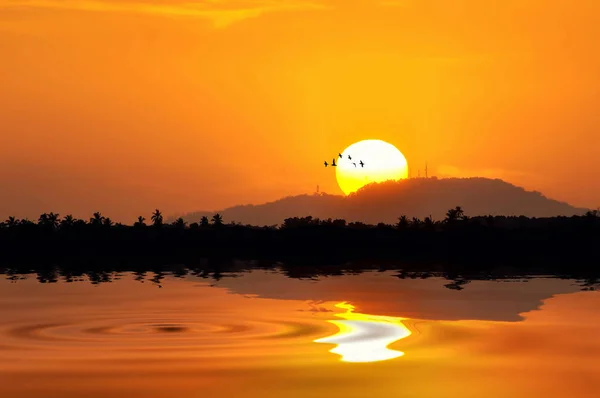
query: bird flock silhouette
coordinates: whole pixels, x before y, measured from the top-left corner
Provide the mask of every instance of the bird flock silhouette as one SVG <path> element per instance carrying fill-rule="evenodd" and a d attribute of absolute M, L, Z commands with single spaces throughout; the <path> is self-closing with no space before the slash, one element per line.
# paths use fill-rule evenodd
<path fill-rule="evenodd" d="M 336 161 L 336 157 L 332 159 L 331 167 L 337 167 Z M 361 159 L 359 163 L 359 165 L 364 168 L 364 163 Z M 324 161 L 324 166 L 327 167 L 331 165 L 326 161 Z M 349 161 L 352 161 L 352 159 L 351 155 L 349 155 L 347 156 Z M 356 169 L 357 166 L 357 164 L 356 162 L 352 162 L 352 163 Z M 341 153 L 339 153 L 338 156 L 341 159 L 343 159 L 343 157 Z"/>

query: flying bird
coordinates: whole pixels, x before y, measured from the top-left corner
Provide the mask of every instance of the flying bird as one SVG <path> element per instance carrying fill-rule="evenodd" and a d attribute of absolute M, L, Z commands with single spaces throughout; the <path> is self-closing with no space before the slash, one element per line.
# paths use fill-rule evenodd
<path fill-rule="evenodd" d="M 348 159 L 351 160 L 352 160 L 351 156 L 349 155 L 348 154 Z"/>
<path fill-rule="evenodd" d="M 364 167 L 364 164 L 362 160 L 358 163 L 362 166 L 360 167 Z"/>
<path fill-rule="evenodd" d="M 332 162 L 332 167 L 336 167 L 337 166 L 335 162 L 335 157 Z"/>
<path fill-rule="evenodd" d="M 353 164 L 356 169 L 357 165 L 354 161 L 352 164 Z"/>
<path fill-rule="evenodd" d="M 340 159 L 342 158 L 342 154 L 340 152 L 338 155 Z"/>
<path fill-rule="evenodd" d="M 328 164 L 325 160 L 324 162 L 324 166 L 327 167 L 328 165 Z"/>

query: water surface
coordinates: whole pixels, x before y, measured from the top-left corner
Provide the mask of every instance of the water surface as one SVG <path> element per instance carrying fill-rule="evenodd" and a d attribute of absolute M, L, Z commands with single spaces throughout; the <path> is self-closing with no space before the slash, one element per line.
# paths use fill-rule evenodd
<path fill-rule="evenodd" d="M 445 288 L 449 281 L 438 278 L 400 279 L 390 272 L 374 272 L 309 280 L 290 279 L 277 272 L 255 271 L 215 282 L 193 277 L 167 277 L 159 284 L 136 280 L 129 273 L 110 283 L 38 283 L 35 278 L 0 281 L 0 397 L 124 397 L 370 397 L 597 397 L 600 392 L 600 292 L 582 290 L 575 281 L 547 278 L 471 282 L 461 290 Z"/>

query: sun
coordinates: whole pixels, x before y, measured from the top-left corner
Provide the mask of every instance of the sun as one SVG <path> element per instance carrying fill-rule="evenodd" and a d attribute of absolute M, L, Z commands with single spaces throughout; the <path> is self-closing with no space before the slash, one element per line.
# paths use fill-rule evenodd
<path fill-rule="evenodd" d="M 369 183 L 403 179 L 408 177 L 408 167 L 406 159 L 402 153 L 393 145 L 387 142 L 380 140 L 371 139 L 357 142 L 351 145 L 341 153 L 342 157 L 337 159 L 336 175 L 337 181 L 342 191 L 347 195 L 356 191 Z"/>

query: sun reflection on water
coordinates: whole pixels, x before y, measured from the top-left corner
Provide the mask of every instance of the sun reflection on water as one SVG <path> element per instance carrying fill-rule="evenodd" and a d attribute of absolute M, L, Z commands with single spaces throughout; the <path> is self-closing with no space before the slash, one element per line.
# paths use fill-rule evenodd
<path fill-rule="evenodd" d="M 336 307 L 347 310 L 334 315 L 344 320 L 333 320 L 327 321 L 338 326 L 339 332 L 331 336 L 315 340 L 316 343 L 322 343 L 337 344 L 330 352 L 341 355 L 341 361 L 348 362 L 375 362 L 393 359 L 405 355 L 400 351 L 389 349 L 388 346 L 394 342 L 409 336 L 412 332 L 401 322 L 404 318 L 354 313 L 354 306 L 345 302 L 336 304 Z"/>

